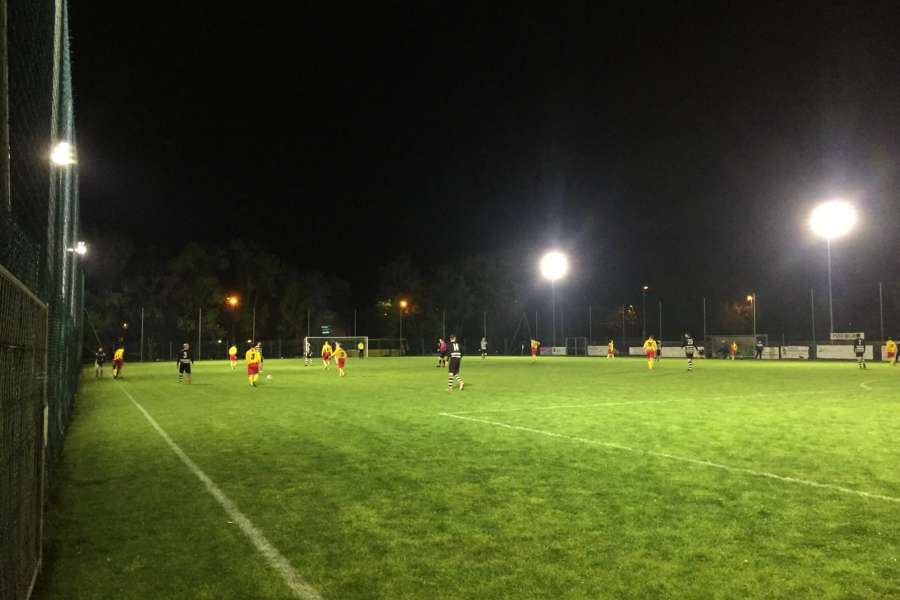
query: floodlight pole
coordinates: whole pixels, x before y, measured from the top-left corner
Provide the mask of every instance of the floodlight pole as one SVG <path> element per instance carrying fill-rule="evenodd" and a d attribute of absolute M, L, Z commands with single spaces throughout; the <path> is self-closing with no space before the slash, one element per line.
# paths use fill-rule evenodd
<path fill-rule="evenodd" d="M 201 343 L 202 345 L 202 306 L 198 313 L 198 332 L 197 355 L 198 362 L 201 358 L 202 348 Z"/>
<path fill-rule="evenodd" d="M 659 313 L 659 341 L 661 342 L 663 338 L 662 325 L 662 302 L 663 301 L 659 300 L 659 307 L 658 305 Z"/>
<path fill-rule="evenodd" d="M 706 315 L 706 300 L 705 295 L 702 299 L 702 307 L 703 329 L 703 333 L 704 345 L 706 338 L 707 334 Z"/>
<path fill-rule="evenodd" d="M 354 324 L 353 329 L 354 333 L 353 334 L 355 338 L 357 335 L 357 309 L 354 309 Z"/>
<path fill-rule="evenodd" d="M 883 301 L 883 289 L 882 282 L 878 282 L 879 292 L 879 299 L 880 321 L 880 340 L 883 341 L 885 340 L 884 333 L 884 324 Z"/>
<path fill-rule="evenodd" d="M 556 331 L 555 327 L 556 321 L 556 303 L 555 284 L 555 280 L 551 278 L 551 292 L 552 300 L 551 304 L 552 312 L 552 344 L 555 348 L 556 344 Z"/>
<path fill-rule="evenodd" d="M 446 339 L 446 309 L 443 309 L 442 314 L 442 339 Z"/>
<path fill-rule="evenodd" d="M 756 338 L 757 333 L 756 320 L 756 294 L 754 291 L 751 296 L 752 308 L 753 332 L 754 341 Z"/>
<path fill-rule="evenodd" d="M 143 362 L 144 337 L 144 308 L 142 305 L 141 310 L 141 323 L 140 346 L 140 357 L 138 361 Z"/>
<path fill-rule="evenodd" d="M 486 338 L 486 311 L 484 311 L 483 314 L 483 337 Z"/>
<path fill-rule="evenodd" d="M 811 323 L 812 345 L 815 346 L 816 344 L 815 321 L 815 311 L 814 296 L 814 292 L 813 288 L 810 288 L 811 314 Z"/>
<path fill-rule="evenodd" d="M 829 304 L 829 308 L 830 328 L 829 332 L 831 335 L 834 331 L 833 320 L 833 308 L 832 285 L 832 273 L 831 260 L 830 239 L 826 239 L 827 257 L 828 288 Z"/>
<path fill-rule="evenodd" d="M 642 290 L 642 339 L 646 339 L 646 285 Z"/>
<path fill-rule="evenodd" d="M 588 341 L 590 344 L 590 342 L 592 338 L 592 307 L 589 303 L 588 309 L 589 325 L 589 332 Z"/>

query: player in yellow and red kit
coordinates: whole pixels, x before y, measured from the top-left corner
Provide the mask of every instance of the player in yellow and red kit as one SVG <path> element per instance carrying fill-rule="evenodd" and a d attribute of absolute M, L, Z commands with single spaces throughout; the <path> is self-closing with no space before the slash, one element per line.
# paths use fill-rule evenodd
<path fill-rule="evenodd" d="M 323 345 L 321 352 L 322 359 L 325 370 L 328 368 L 333 352 L 332 345 L 326 340 Z"/>
<path fill-rule="evenodd" d="M 615 349 L 614 342 L 615 341 L 611 340 L 608 342 L 607 349 L 607 358 L 614 358 L 615 354 Z"/>
<path fill-rule="evenodd" d="M 531 352 L 532 362 L 536 361 L 537 354 L 539 346 L 541 345 L 540 341 L 535 339 L 531 339 Z"/>
<path fill-rule="evenodd" d="M 120 376 L 122 368 L 124 364 L 124 347 L 120 345 L 114 352 L 113 361 L 113 377 L 117 378 Z"/>
<path fill-rule="evenodd" d="M 649 370 L 653 369 L 656 358 L 656 354 L 658 349 L 657 341 L 651 336 L 643 343 L 643 349 L 648 362 L 648 366 Z"/>
<path fill-rule="evenodd" d="M 345 366 L 348 355 L 340 343 L 336 342 L 334 352 L 334 356 L 340 376 L 343 377 L 345 376 Z"/>
<path fill-rule="evenodd" d="M 729 347 L 730 359 L 735 361 L 738 348 L 736 341 L 733 340 Z"/>
<path fill-rule="evenodd" d="M 251 346 L 246 352 L 245 359 L 247 366 L 247 370 L 249 385 L 256 387 L 258 378 L 259 378 L 260 356 L 255 346 Z"/>
<path fill-rule="evenodd" d="M 897 343 L 892 339 L 888 339 L 885 345 L 886 357 L 892 366 L 896 364 L 897 358 Z"/>
<path fill-rule="evenodd" d="M 237 363 L 238 358 L 237 357 L 238 349 L 236 345 L 231 345 L 228 350 L 228 354 L 231 367 L 232 370 L 235 370 Z"/>

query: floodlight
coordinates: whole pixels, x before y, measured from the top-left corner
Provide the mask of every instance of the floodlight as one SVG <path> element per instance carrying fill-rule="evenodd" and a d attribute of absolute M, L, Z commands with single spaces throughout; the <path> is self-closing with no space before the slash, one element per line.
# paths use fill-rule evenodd
<path fill-rule="evenodd" d="M 540 262 L 540 269 L 543 276 L 552 281 L 559 279 L 566 274 L 568 267 L 568 261 L 566 256 L 560 252 L 556 251 L 551 251 L 544 255 Z"/>
<path fill-rule="evenodd" d="M 85 241 L 78 241 L 74 248 L 67 248 L 66 251 L 74 253 L 83 256 L 87 253 L 87 247 Z"/>
<path fill-rule="evenodd" d="M 226 299 L 227 304 L 233 308 L 237 306 L 239 301 L 237 297 L 235 296 L 227 296 Z"/>
<path fill-rule="evenodd" d="M 57 144 L 53 149 L 50 156 L 52 162 L 58 166 L 67 166 L 76 162 L 73 147 L 69 142 L 63 141 Z"/>
<path fill-rule="evenodd" d="M 753 301 L 753 295 L 747 295 L 746 298 L 747 301 L 752 303 Z"/>
<path fill-rule="evenodd" d="M 815 234 L 828 240 L 842 237 L 852 230 L 857 220 L 856 212 L 853 206 L 846 202 L 839 200 L 826 201 L 814 209 L 811 215 L 809 223 L 811 228 Z"/>
<path fill-rule="evenodd" d="M 406 309 L 408 305 L 408 301 L 404 299 L 403 299 L 399 301 L 399 305 L 401 309 Z"/>

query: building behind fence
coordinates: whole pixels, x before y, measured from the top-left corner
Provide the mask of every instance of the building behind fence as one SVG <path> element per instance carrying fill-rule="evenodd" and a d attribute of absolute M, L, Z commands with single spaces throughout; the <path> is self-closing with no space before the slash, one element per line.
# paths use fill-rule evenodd
<path fill-rule="evenodd" d="M 44 494 L 60 458 L 80 373 L 83 303 L 83 279 L 79 255 L 74 252 L 79 234 L 78 174 L 75 164 L 55 165 L 49 160 L 52 148 L 64 141 L 76 146 L 69 51 L 67 6 L 64 0 L 40 0 L 0 2 L 0 198 L 0 420 L 0 600 L 29 599 L 41 566 Z"/>

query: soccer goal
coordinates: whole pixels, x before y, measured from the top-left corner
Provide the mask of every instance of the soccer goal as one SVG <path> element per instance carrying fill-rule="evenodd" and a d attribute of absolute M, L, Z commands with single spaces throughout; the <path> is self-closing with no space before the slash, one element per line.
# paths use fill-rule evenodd
<path fill-rule="evenodd" d="M 760 333 L 754 337 L 753 335 L 711 334 L 707 336 L 704 344 L 705 348 L 705 356 L 708 358 L 725 358 L 729 355 L 728 348 L 732 341 L 736 342 L 738 347 L 737 358 L 753 358 L 755 354 L 756 339 L 762 339 L 764 346 L 768 347 L 768 335 Z"/>
<path fill-rule="evenodd" d="M 567 355 L 574 356 L 587 356 L 587 337 L 567 337 L 565 340 L 566 351 Z"/>
<path fill-rule="evenodd" d="M 304 338 L 304 349 L 307 342 L 314 357 L 321 356 L 322 347 L 327 340 L 334 349 L 335 343 L 340 343 L 341 347 L 347 352 L 348 356 L 355 358 L 360 356 L 358 345 L 363 344 L 362 358 L 369 358 L 369 338 L 366 336 L 311 336 Z"/>

